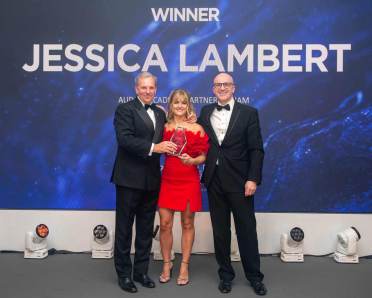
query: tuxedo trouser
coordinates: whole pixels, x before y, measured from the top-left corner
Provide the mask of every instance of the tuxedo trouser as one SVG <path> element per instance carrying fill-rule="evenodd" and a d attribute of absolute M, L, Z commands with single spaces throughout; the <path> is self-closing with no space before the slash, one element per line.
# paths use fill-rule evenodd
<path fill-rule="evenodd" d="M 132 240 L 132 230 L 135 219 L 135 229 L 136 233 L 135 244 L 135 250 L 133 270 L 133 274 L 147 274 L 152 244 L 152 236 L 158 196 L 158 191 L 148 191 L 124 187 L 116 185 L 116 222 L 114 258 L 115 266 L 119 278 L 131 277 L 132 273 L 132 263 L 130 255 Z"/>
<path fill-rule="evenodd" d="M 254 211 L 254 197 L 245 197 L 244 192 L 228 192 L 224 191 L 224 174 L 218 166 L 207 189 L 208 193 L 209 206 L 212 225 L 215 253 L 216 259 L 219 266 L 218 274 L 221 280 L 227 281 L 231 281 L 235 278 L 235 273 L 231 263 L 231 229 L 231 211 L 234 219 L 240 255 L 246 278 L 250 281 L 262 281 L 264 276 L 260 271 L 260 260 L 258 246 L 256 227 L 256 221 Z"/>

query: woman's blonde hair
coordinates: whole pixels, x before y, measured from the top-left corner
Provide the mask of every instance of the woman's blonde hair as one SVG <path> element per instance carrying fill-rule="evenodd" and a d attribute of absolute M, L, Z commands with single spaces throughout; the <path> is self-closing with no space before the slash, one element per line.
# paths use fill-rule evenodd
<path fill-rule="evenodd" d="M 174 117 L 174 114 L 172 106 L 173 102 L 180 97 L 181 97 L 185 98 L 187 102 L 187 106 L 186 117 L 189 117 L 193 112 L 194 114 L 194 108 L 191 102 L 191 98 L 189 93 L 185 90 L 181 89 L 174 89 L 169 96 L 168 111 L 168 118 L 167 116 L 168 121 L 172 121 Z"/>

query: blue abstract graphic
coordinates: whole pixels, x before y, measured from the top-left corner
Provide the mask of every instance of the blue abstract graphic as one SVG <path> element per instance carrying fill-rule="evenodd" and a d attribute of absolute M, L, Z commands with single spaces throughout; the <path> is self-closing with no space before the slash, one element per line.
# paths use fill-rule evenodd
<path fill-rule="evenodd" d="M 124 72 L 114 60 L 115 71 L 107 71 L 108 65 L 101 71 L 55 72 L 41 71 L 27 72 L 21 68 L 25 63 L 32 64 L 33 44 L 80 44 L 84 49 L 92 43 L 105 46 L 100 56 L 107 60 L 109 43 L 115 46 L 115 59 L 120 48 L 126 44 L 137 44 L 141 50 L 126 54 L 125 60 L 128 65 L 138 64 L 142 67 L 152 44 L 158 44 L 168 70 L 164 72 L 157 66 L 151 66 L 148 70 L 158 76 L 158 89 L 156 102 L 167 108 L 166 98 L 173 88 L 185 88 L 192 94 L 197 112 L 205 104 L 214 100 L 211 85 L 218 68 L 212 65 L 200 72 L 180 72 L 180 44 L 186 45 L 186 64 L 200 66 L 209 44 L 215 44 L 225 69 L 227 65 L 229 44 L 234 44 L 241 52 L 247 44 L 271 44 L 280 48 L 284 44 L 303 44 L 303 49 L 295 52 L 303 58 L 291 64 L 306 67 L 306 44 L 351 44 L 351 51 L 345 51 L 342 72 L 336 72 L 337 53 L 330 51 L 326 61 L 327 72 L 322 72 L 316 67 L 310 72 L 257 71 L 257 53 L 254 58 L 254 72 L 247 71 L 247 63 L 235 64 L 232 74 L 235 80 L 237 100 L 256 107 L 259 111 L 265 150 L 264 177 L 255 199 L 256 210 L 263 212 L 315 212 L 372 213 L 372 104 L 371 100 L 372 72 L 372 5 L 370 1 L 187 1 L 187 7 L 218 7 L 220 22 L 155 22 L 150 8 L 185 7 L 185 1 L 91 1 L 75 1 L 73 7 L 62 1 L 28 1 L 24 0 L 0 5 L 1 54 L 0 123 L 0 187 L 0 208 L 19 209 L 64 209 L 109 210 L 115 208 L 114 186 L 109 183 L 116 147 L 113 125 L 113 116 L 117 104 L 134 96 L 134 78 L 139 72 Z M 64 65 L 67 60 L 60 50 L 61 60 L 52 65 Z M 204 210 L 209 210 L 205 190 L 203 196 Z"/>

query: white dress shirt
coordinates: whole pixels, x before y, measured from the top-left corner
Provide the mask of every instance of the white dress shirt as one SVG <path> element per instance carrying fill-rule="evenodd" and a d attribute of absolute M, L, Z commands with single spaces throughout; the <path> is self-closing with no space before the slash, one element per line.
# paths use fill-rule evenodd
<path fill-rule="evenodd" d="M 219 144 L 221 145 L 226 135 L 227 130 L 231 116 L 234 105 L 234 100 L 233 98 L 228 102 L 223 105 L 222 104 L 218 102 L 219 105 L 223 106 L 229 104 L 230 106 L 230 110 L 223 109 L 219 111 L 215 108 L 211 115 L 211 116 L 210 120 L 214 131 L 217 137 Z"/>
<path fill-rule="evenodd" d="M 154 128 L 155 130 L 156 125 L 156 121 L 154 111 L 153 112 L 152 108 L 149 108 L 145 111 L 147 111 L 147 113 L 152 121 Z M 144 107 L 145 107 L 145 103 L 143 103 L 143 102 L 138 96 L 138 98 L 143 106 Z"/>

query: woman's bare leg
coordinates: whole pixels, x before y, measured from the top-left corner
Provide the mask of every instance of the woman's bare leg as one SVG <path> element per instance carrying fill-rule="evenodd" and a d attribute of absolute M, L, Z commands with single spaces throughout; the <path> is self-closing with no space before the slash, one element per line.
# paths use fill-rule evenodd
<path fill-rule="evenodd" d="M 195 236 L 195 232 L 194 221 L 195 213 L 191 212 L 189 204 L 188 203 L 186 210 L 181 213 L 182 235 L 181 241 L 182 255 L 182 260 L 181 264 L 179 277 L 177 281 L 178 285 L 186 285 L 189 281 L 189 277 L 188 266 Z"/>
<path fill-rule="evenodd" d="M 160 276 L 160 282 L 166 282 L 170 280 L 171 274 L 171 270 L 173 265 L 171 261 L 171 253 L 173 242 L 173 235 L 172 231 L 174 215 L 174 211 L 169 209 L 163 208 L 159 208 L 160 222 L 160 243 L 161 251 L 163 259 L 163 267 L 162 272 Z"/>

